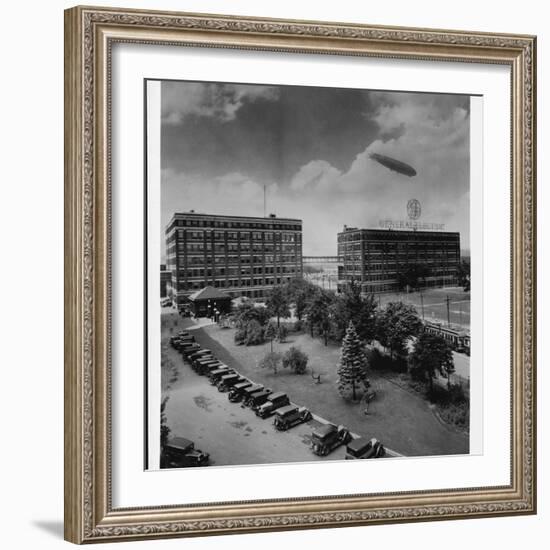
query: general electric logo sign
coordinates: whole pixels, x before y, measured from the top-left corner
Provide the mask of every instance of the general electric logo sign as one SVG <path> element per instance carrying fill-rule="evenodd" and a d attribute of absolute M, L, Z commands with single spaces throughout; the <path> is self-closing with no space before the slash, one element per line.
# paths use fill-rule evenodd
<path fill-rule="evenodd" d="M 407 212 L 409 219 L 414 220 L 416 220 L 420 218 L 421 214 L 421 206 L 420 202 L 416 199 L 410 199 L 407 204 Z"/>

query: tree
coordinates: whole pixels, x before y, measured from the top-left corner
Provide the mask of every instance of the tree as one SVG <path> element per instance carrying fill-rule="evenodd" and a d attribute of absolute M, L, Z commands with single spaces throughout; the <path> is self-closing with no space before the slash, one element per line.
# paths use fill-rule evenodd
<path fill-rule="evenodd" d="M 457 272 L 458 284 L 463 287 L 463 291 L 470 291 L 470 262 L 463 259 L 459 264 L 457 268 Z"/>
<path fill-rule="evenodd" d="M 284 286 L 278 285 L 273 288 L 266 303 L 267 307 L 276 318 L 277 320 L 277 327 L 280 327 L 280 318 L 288 318 L 290 315 L 288 295 Z"/>
<path fill-rule="evenodd" d="M 166 407 L 169 397 L 164 397 L 161 402 L 161 408 L 160 406 L 161 414 L 160 443 L 161 453 L 160 463 L 162 468 L 168 467 L 166 453 L 166 447 L 168 443 L 170 432 L 171 431 L 167 424 L 166 412 L 165 411 Z"/>
<path fill-rule="evenodd" d="M 308 361 L 308 356 L 299 348 L 292 346 L 287 351 L 284 355 L 282 359 L 282 364 L 284 368 L 288 368 L 293 371 L 297 374 L 301 374 L 305 373 Z"/>
<path fill-rule="evenodd" d="M 240 303 L 237 307 L 234 312 L 235 325 L 238 329 L 246 327 L 249 321 L 256 320 L 262 328 L 267 324 L 271 316 L 270 311 L 264 306 L 258 306 L 249 302 Z"/>
<path fill-rule="evenodd" d="M 270 321 L 267 325 L 264 331 L 264 338 L 270 342 L 270 351 L 273 352 L 273 341 L 277 336 L 277 329 L 276 325 L 272 322 Z"/>
<path fill-rule="evenodd" d="M 310 299 L 316 291 L 317 287 L 311 283 L 301 278 L 295 278 L 286 284 L 286 291 L 289 301 L 294 304 L 295 310 L 295 315 L 298 321 L 301 322 L 306 311 Z"/>
<path fill-rule="evenodd" d="M 259 364 L 260 368 L 264 368 L 272 370 L 276 376 L 280 364 L 282 359 L 282 354 L 277 352 L 269 352 L 260 360 Z"/>
<path fill-rule="evenodd" d="M 261 325 L 256 319 L 252 319 L 247 323 L 246 328 L 246 334 L 244 343 L 248 346 L 251 345 L 255 345 L 263 343 L 264 339 L 264 332 Z"/>
<path fill-rule="evenodd" d="M 377 338 L 383 346 L 390 349 L 390 355 L 393 360 L 394 353 L 403 354 L 405 351 L 405 346 L 408 339 L 417 335 L 420 331 L 422 327 L 422 323 L 417 314 L 416 310 L 413 306 L 399 302 L 389 302 L 377 317 L 377 325 L 376 330 Z"/>
<path fill-rule="evenodd" d="M 407 288 L 416 289 L 419 287 L 421 282 L 425 285 L 426 278 L 430 275 L 431 271 L 428 266 L 421 264 L 408 264 L 410 265 L 405 265 L 398 271 L 397 275 L 398 285 L 400 290 L 403 290 Z"/>
<path fill-rule="evenodd" d="M 297 292 L 294 299 L 295 311 L 295 315 L 298 321 L 301 323 L 303 317 L 308 304 L 307 295 L 306 291 L 302 290 Z"/>
<path fill-rule="evenodd" d="M 350 320 L 342 345 L 340 363 L 338 369 L 338 390 L 343 398 L 349 398 L 350 391 L 353 402 L 357 400 L 357 392 L 362 386 L 365 390 L 369 385 L 367 374 L 368 361 L 361 342 L 359 338 L 352 322 Z"/>
<path fill-rule="evenodd" d="M 331 306 L 333 299 L 333 294 L 318 288 L 312 297 L 306 309 L 307 318 L 312 338 L 314 335 L 314 329 L 317 329 L 322 336 L 323 336 L 325 345 L 328 345 L 328 337 L 330 333 L 331 325 Z"/>
<path fill-rule="evenodd" d="M 288 334 L 288 330 L 286 326 L 284 324 L 279 327 L 279 328 L 277 332 L 277 337 L 279 341 L 279 342 L 283 343 L 286 339 Z"/>
<path fill-rule="evenodd" d="M 447 387 L 450 392 L 451 387 L 450 382 L 450 376 L 455 372 L 453 355 L 451 346 L 442 336 L 422 332 L 415 343 L 414 349 L 409 358 L 410 369 L 412 373 L 429 378 L 430 392 L 433 392 L 433 380 L 438 373 L 447 378 Z"/>
<path fill-rule="evenodd" d="M 335 341 L 342 341 L 350 321 L 353 323 L 360 338 L 368 343 L 373 340 L 375 336 L 377 304 L 372 294 L 364 296 L 361 291 L 360 285 L 356 281 L 352 281 L 343 288 L 341 295 L 335 298 L 332 313 L 333 324 L 332 331 Z"/>

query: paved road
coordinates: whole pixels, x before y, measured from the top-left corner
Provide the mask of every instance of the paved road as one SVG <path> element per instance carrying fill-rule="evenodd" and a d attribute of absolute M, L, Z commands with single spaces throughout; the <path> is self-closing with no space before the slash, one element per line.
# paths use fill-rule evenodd
<path fill-rule="evenodd" d="M 232 465 L 299 462 L 326 460 L 342 460 L 345 455 L 345 447 L 341 446 L 327 457 L 322 458 L 313 454 L 309 447 L 312 429 L 316 423 L 314 420 L 297 426 L 286 432 L 279 432 L 274 429 L 271 418 L 261 419 L 255 415 L 253 411 L 227 399 L 227 394 L 220 393 L 206 378 L 198 375 L 184 362 L 176 351 L 169 347 L 169 353 L 178 371 L 178 379 L 171 387 L 166 410 L 167 422 L 173 436 L 182 436 L 192 440 L 197 448 L 210 453 L 212 465 Z"/>

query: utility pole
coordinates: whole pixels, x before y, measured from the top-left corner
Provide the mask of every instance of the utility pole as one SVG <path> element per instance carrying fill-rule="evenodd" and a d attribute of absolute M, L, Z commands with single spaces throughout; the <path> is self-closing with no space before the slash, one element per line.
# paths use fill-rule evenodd
<path fill-rule="evenodd" d="M 420 292 L 421 305 L 422 317 L 423 321 L 425 317 L 424 311 L 424 307 L 423 294 L 424 293 Z"/>
<path fill-rule="evenodd" d="M 445 300 L 446 302 L 447 310 L 447 314 L 448 326 L 450 326 L 450 299 L 448 295 L 447 295 Z"/>

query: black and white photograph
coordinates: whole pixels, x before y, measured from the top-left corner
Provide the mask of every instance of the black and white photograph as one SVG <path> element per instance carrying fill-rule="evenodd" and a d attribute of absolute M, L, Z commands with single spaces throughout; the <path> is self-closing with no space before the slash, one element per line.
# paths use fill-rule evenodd
<path fill-rule="evenodd" d="M 159 130 L 148 134 L 147 152 L 154 140 L 159 159 L 150 163 L 145 182 L 149 203 L 159 211 L 147 224 L 147 260 L 150 283 L 148 301 L 160 304 L 148 313 L 161 317 L 147 326 L 150 341 L 148 373 L 160 378 L 160 384 L 149 384 L 149 398 L 158 412 L 148 415 L 149 436 L 149 468 L 212 467 L 312 462 L 395 458 L 471 454 L 470 432 L 477 420 L 470 407 L 470 277 L 472 104 L 474 96 L 366 89 L 189 81 L 149 80 L 144 93 L 158 97 L 158 108 L 146 111 L 147 122 Z M 153 179 L 158 182 L 158 192 L 151 192 Z"/>

